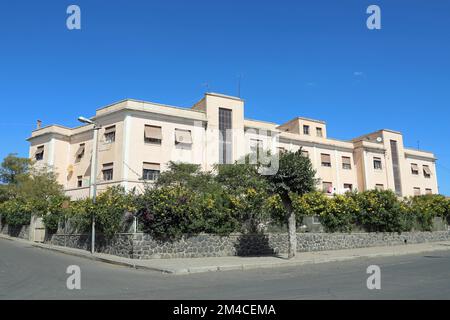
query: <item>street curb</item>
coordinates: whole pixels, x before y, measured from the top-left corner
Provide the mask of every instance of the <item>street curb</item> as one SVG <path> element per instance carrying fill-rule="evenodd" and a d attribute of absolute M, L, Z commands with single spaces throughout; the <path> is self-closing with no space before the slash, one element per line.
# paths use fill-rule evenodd
<path fill-rule="evenodd" d="M 24 239 L 11 237 L 6 235 L 0 234 L 0 238 L 13 241 L 25 243 L 37 248 L 57 252 L 64 254 L 101 262 L 127 267 L 176 275 L 181 275 L 202 273 L 209 272 L 243 271 L 255 269 L 264 269 L 284 267 L 289 267 L 334 262 L 347 261 L 364 258 L 389 257 L 424 253 L 438 251 L 450 250 L 450 246 L 446 247 L 425 248 L 402 252 L 396 252 L 393 250 L 388 252 L 372 253 L 334 257 L 321 257 L 298 261 L 293 261 L 285 260 L 278 262 L 269 262 L 252 264 L 218 265 L 196 266 L 198 267 L 177 268 L 151 267 L 134 262 L 118 261 L 117 259 L 101 256 L 95 254 L 74 251 L 78 249 L 75 249 L 37 243 Z"/>

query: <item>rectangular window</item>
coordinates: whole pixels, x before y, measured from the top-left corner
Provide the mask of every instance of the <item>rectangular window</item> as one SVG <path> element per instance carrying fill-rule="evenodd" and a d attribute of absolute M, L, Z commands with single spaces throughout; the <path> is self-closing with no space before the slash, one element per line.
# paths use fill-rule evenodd
<path fill-rule="evenodd" d="M 352 191 L 353 189 L 352 184 L 344 184 L 344 191 Z"/>
<path fill-rule="evenodd" d="M 306 150 L 302 150 L 301 152 L 302 156 L 310 158 L 309 157 L 309 152 Z"/>
<path fill-rule="evenodd" d="M 420 196 L 421 195 L 421 191 L 419 187 L 414 187 L 414 196 Z"/>
<path fill-rule="evenodd" d="M 142 179 L 145 180 L 154 181 L 158 179 L 160 175 L 160 165 L 155 163 L 143 163 L 143 172 Z"/>
<path fill-rule="evenodd" d="M 219 108 L 219 164 L 230 164 L 232 161 L 232 110 L 221 108 Z"/>
<path fill-rule="evenodd" d="M 161 144 L 162 138 L 162 128 L 158 126 L 155 126 L 145 125 L 144 130 L 144 142 L 147 143 L 157 144 Z"/>
<path fill-rule="evenodd" d="M 346 170 L 350 170 L 352 168 L 351 163 L 351 158 L 349 157 L 344 157 L 343 155 L 342 160 L 342 168 Z"/>
<path fill-rule="evenodd" d="M 83 143 L 84 144 L 80 144 L 78 149 L 75 155 L 76 159 L 76 161 L 80 161 L 83 157 L 85 152 L 85 144 Z"/>
<path fill-rule="evenodd" d="M 116 129 L 115 125 L 113 126 L 112 126 L 105 128 L 105 132 L 104 135 L 105 139 L 105 143 L 114 143 L 115 141 L 115 137 Z"/>
<path fill-rule="evenodd" d="M 411 165 L 411 173 L 414 175 L 418 175 L 419 173 L 419 168 L 417 164 L 413 163 Z"/>
<path fill-rule="evenodd" d="M 423 173 L 425 178 L 430 178 L 431 176 L 431 171 L 428 165 L 423 165 Z"/>
<path fill-rule="evenodd" d="M 82 176 L 78 176 L 77 179 L 77 187 L 80 188 L 83 186 L 83 182 L 82 178 L 83 178 Z"/>
<path fill-rule="evenodd" d="M 175 129 L 175 144 L 192 144 L 192 140 L 191 131 L 189 130 Z"/>
<path fill-rule="evenodd" d="M 323 132 L 322 128 L 318 127 L 316 129 L 316 133 L 317 137 L 323 137 Z"/>
<path fill-rule="evenodd" d="M 303 128 L 303 132 L 305 135 L 309 135 L 310 133 L 310 127 L 308 125 L 304 125 Z"/>
<path fill-rule="evenodd" d="M 44 146 L 41 146 L 37 147 L 37 149 L 35 153 L 35 160 L 38 161 L 39 161 L 43 160 L 44 156 Z"/>
<path fill-rule="evenodd" d="M 325 167 L 331 167 L 331 158 L 330 154 L 321 154 L 321 165 Z"/>
<path fill-rule="evenodd" d="M 102 172 L 103 176 L 103 181 L 109 181 L 113 180 L 113 163 L 107 163 L 109 164 L 105 164 L 104 163 Z"/>
<path fill-rule="evenodd" d="M 382 184 L 376 184 L 375 189 L 380 191 L 384 190 L 384 185 Z"/>
<path fill-rule="evenodd" d="M 374 157 L 373 160 L 374 169 L 377 170 L 382 170 L 382 165 L 381 158 Z"/>
<path fill-rule="evenodd" d="M 331 194 L 333 193 L 333 187 L 331 182 L 323 182 L 322 185 L 322 189 L 324 193 Z"/>
<path fill-rule="evenodd" d="M 425 189 L 425 194 L 427 195 L 431 195 L 432 193 L 432 189 L 427 189 L 429 188 Z"/>

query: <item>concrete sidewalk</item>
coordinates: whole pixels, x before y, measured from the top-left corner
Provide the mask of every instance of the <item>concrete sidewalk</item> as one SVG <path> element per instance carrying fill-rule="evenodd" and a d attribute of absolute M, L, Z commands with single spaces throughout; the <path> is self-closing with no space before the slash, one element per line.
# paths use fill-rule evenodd
<path fill-rule="evenodd" d="M 83 250 L 38 243 L 33 243 L 26 240 L 0 235 L 0 238 L 27 243 L 39 248 L 55 251 L 62 253 L 123 266 L 156 271 L 173 274 L 185 274 L 218 271 L 243 270 L 263 268 L 275 268 L 289 266 L 299 266 L 307 264 L 311 264 L 342 261 L 360 258 L 366 258 L 386 256 L 393 256 L 413 254 L 436 251 L 450 250 L 450 241 L 440 242 L 433 242 L 418 244 L 410 244 L 398 246 L 388 246 L 328 251 L 306 252 L 298 253 L 294 259 L 288 260 L 285 255 L 275 256 L 249 257 L 238 257 L 234 256 L 228 257 L 194 258 L 170 259 L 157 259 L 141 260 L 131 259 L 100 253 L 91 254 L 91 253 Z"/>

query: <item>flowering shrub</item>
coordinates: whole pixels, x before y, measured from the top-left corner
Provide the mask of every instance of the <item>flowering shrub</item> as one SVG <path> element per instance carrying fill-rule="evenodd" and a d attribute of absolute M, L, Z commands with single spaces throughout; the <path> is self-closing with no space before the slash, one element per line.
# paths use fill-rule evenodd
<path fill-rule="evenodd" d="M 321 192 L 316 191 L 314 192 L 308 193 L 302 196 L 291 194 L 293 209 L 296 215 L 297 223 L 301 224 L 303 220 L 303 217 L 308 216 L 320 215 L 324 213 L 329 205 L 329 198 L 325 194 Z"/>
<path fill-rule="evenodd" d="M 412 228 L 415 220 L 414 215 L 412 215 L 405 202 L 399 201 L 395 193 L 389 190 L 370 190 L 364 192 L 352 195 L 356 200 L 359 207 L 359 211 L 356 216 L 356 223 L 364 228 L 367 232 L 395 232 L 410 231 Z"/>
<path fill-rule="evenodd" d="M 32 213 L 32 208 L 31 204 L 23 199 L 18 198 L 14 198 L 9 200 L 2 203 L 0 207 L 2 214 L 2 218 L 6 224 L 13 226 L 20 226 L 30 224 L 31 217 Z"/>
<path fill-rule="evenodd" d="M 346 195 L 337 195 L 330 199 L 327 206 L 324 211 L 319 214 L 319 219 L 322 224 L 327 232 L 350 232 L 355 224 L 357 214 L 361 211 L 358 204 L 353 197 Z"/>

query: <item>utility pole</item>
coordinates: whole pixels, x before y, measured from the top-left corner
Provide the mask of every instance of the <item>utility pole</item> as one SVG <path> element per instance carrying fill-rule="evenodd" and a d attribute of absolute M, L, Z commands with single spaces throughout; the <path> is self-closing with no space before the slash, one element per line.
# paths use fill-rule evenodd
<path fill-rule="evenodd" d="M 90 186 L 90 196 L 94 204 L 96 203 L 97 187 L 96 179 L 97 175 L 97 168 L 98 146 L 98 132 L 102 127 L 93 121 L 83 117 L 79 117 L 78 120 L 81 122 L 88 124 L 94 124 L 93 131 L 93 147 L 91 161 Z M 95 252 L 95 213 L 92 213 L 91 222 L 91 253 L 94 254 Z"/>

